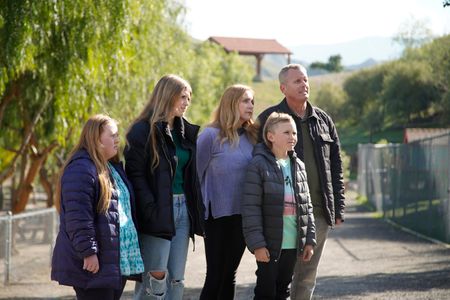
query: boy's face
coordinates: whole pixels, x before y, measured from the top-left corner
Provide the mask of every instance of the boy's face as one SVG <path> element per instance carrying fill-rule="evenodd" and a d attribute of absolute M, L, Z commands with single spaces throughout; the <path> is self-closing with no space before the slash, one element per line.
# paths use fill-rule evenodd
<path fill-rule="evenodd" d="M 292 121 L 287 122 L 277 123 L 272 130 L 267 132 L 267 138 L 272 144 L 272 150 L 284 153 L 289 151 L 293 151 L 295 146 L 297 142 L 297 132 L 295 123 Z"/>

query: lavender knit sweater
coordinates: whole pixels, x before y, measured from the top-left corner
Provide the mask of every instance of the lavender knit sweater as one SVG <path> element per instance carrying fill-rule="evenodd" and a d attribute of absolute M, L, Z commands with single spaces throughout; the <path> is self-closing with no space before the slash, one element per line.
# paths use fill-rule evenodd
<path fill-rule="evenodd" d="M 211 127 L 207 127 L 199 136 L 197 142 L 197 168 L 198 174 L 201 184 L 201 188 L 205 209 L 205 219 L 209 219 L 210 205 L 213 218 L 235 215 L 241 213 L 242 190 L 247 166 L 252 157 L 253 146 L 248 139 L 245 133 L 240 135 L 238 146 L 233 147 L 227 142 L 221 144 L 218 138 L 219 129 Z"/>

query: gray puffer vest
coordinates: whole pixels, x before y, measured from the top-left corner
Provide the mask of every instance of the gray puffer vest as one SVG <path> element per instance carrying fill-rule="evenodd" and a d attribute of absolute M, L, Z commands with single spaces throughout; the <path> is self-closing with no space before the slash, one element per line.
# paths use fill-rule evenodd
<path fill-rule="evenodd" d="M 242 206 L 241 210 L 242 214 L 243 232 L 247 246 L 252 253 L 259 248 L 265 247 L 269 250 L 271 257 L 278 259 L 281 252 L 283 233 L 284 189 L 284 179 L 282 171 L 278 165 L 275 157 L 270 150 L 265 144 L 261 143 L 255 146 L 253 153 L 253 157 L 247 169 L 247 173 L 244 185 L 244 192 Z M 316 246 L 315 233 L 315 227 L 313 213 L 313 208 L 311 203 L 304 164 L 297 158 L 294 152 L 290 153 L 292 175 L 294 186 L 294 192 L 297 209 L 297 219 L 298 237 L 297 250 L 299 254 L 302 253 L 305 244 Z"/>

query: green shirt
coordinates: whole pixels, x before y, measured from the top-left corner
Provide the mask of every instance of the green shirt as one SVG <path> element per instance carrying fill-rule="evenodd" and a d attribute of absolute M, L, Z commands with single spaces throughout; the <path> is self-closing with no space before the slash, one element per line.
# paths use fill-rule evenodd
<path fill-rule="evenodd" d="M 173 194 L 184 194 L 183 183 L 184 185 L 184 169 L 186 165 L 190 158 L 190 152 L 182 147 L 180 138 L 178 134 L 175 130 L 171 130 L 172 137 L 176 147 L 177 165 L 175 174 L 172 187 Z"/>
<path fill-rule="evenodd" d="M 320 216 L 324 217 L 323 206 L 322 193 L 320 185 L 320 179 L 318 169 L 313 142 L 309 132 L 307 119 L 301 120 L 301 130 L 303 147 L 304 161 L 306 171 L 307 175 L 307 180 L 310 191 L 311 201 L 313 206 L 313 210 L 314 216 Z"/>

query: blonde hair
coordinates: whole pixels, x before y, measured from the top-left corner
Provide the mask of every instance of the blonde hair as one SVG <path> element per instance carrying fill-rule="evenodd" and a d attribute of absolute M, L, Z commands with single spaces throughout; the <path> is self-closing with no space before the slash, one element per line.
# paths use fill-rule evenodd
<path fill-rule="evenodd" d="M 239 108 L 240 100 L 245 93 L 245 92 L 249 91 L 254 95 L 254 91 L 248 86 L 240 84 L 237 84 L 227 87 L 222 96 L 218 107 L 213 114 L 210 126 L 215 127 L 219 129 L 219 138 L 221 143 L 228 141 L 232 146 L 236 146 L 239 140 L 237 129 L 241 127 L 240 120 L 240 115 Z M 250 119 L 242 124 L 242 127 L 246 129 L 247 136 L 252 143 L 255 144 L 257 140 L 257 132 L 258 128 L 253 119 Z"/>
<path fill-rule="evenodd" d="M 152 151 L 151 171 L 154 171 L 159 164 L 158 144 L 156 123 L 162 121 L 168 121 L 169 115 L 177 99 L 186 88 L 192 95 L 192 90 L 190 84 L 185 79 L 173 74 L 169 74 L 162 77 L 155 86 L 148 102 L 141 113 L 133 123 L 131 127 L 136 123 L 140 121 L 145 121 L 149 123 L 150 127 L 150 135 L 147 142 L 150 142 Z"/>
<path fill-rule="evenodd" d="M 269 141 L 267 137 L 268 132 L 273 132 L 274 129 L 278 124 L 283 123 L 292 122 L 295 124 L 294 120 L 293 120 L 292 116 L 286 113 L 272 112 L 267 119 L 264 126 L 263 131 L 263 139 L 265 144 L 270 148 L 272 148 L 272 142 Z"/>
<path fill-rule="evenodd" d="M 106 213 L 110 204 L 112 191 L 112 185 L 110 180 L 108 167 L 107 164 L 108 160 L 101 154 L 100 137 L 104 130 L 104 126 L 113 123 L 118 124 L 118 122 L 106 115 L 98 114 L 89 118 L 83 127 L 79 141 L 72 150 L 63 166 L 62 171 L 59 177 L 56 192 L 56 201 L 59 205 L 61 202 L 61 182 L 65 169 L 75 154 L 75 153 L 84 148 L 87 151 L 97 170 L 100 189 L 99 201 L 97 207 L 97 212 L 102 213 Z M 119 162 L 119 154 L 117 153 L 114 157 L 109 160 Z"/>

